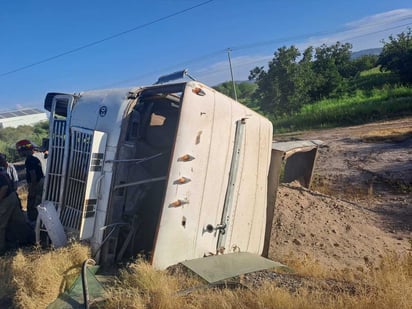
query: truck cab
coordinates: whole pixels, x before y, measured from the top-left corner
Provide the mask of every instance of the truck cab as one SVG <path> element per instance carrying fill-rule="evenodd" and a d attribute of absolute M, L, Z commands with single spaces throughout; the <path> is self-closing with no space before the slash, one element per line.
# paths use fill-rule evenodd
<path fill-rule="evenodd" d="M 45 107 L 50 113 L 49 152 L 43 198 L 43 203 L 51 205 L 56 212 L 57 220 L 66 237 L 89 242 L 94 256 L 101 264 L 109 264 L 138 255 L 145 256 L 155 268 L 162 269 L 181 261 L 234 252 L 247 252 L 260 255 L 267 244 L 267 190 L 272 147 L 272 124 L 265 118 L 240 103 L 197 81 L 83 92 L 75 94 L 48 93 L 45 100 Z M 52 230 L 44 226 L 45 218 L 40 212 L 41 227 L 51 234 Z"/>

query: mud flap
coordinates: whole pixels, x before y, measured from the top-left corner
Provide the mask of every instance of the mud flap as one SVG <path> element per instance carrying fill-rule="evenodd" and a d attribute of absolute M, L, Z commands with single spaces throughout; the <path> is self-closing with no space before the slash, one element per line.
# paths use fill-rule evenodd
<path fill-rule="evenodd" d="M 232 253 L 212 256 L 190 260 L 182 262 L 182 264 L 197 274 L 209 283 L 213 283 L 239 276 L 240 275 L 268 269 L 288 269 L 288 267 L 278 262 L 276 262 L 255 254 L 244 252 L 237 253 Z"/>
<path fill-rule="evenodd" d="M 324 142 L 320 140 L 306 140 L 304 141 L 276 142 L 272 142 L 272 157 L 281 158 L 285 162 L 283 179 L 280 182 L 288 183 L 297 180 L 303 187 L 310 188 L 314 168 L 317 155 L 318 148 L 324 145 Z M 275 177 L 279 178 L 281 173 L 281 165 L 277 166 L 278 171 Z"/>
<path fill-rule="evenodd" d="M 49 201 L 45 201 L 41 204 L 37 206 L 39 218 L 44 225 L 46 229 L 50 239 L 54 247 L 57 248 L 65 246 L 67 243 L 67 238 L 53 202 Z M 36 230 L 38 229 L 36 226 Z"/>

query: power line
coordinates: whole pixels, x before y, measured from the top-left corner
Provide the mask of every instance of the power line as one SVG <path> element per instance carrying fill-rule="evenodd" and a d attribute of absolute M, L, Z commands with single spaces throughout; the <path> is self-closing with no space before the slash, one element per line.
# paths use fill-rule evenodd
<path fill-rule="evenodd" d="M 186 67 L 190 64 L 200 62 L 198 61 L 203 60 L 227 53 L 227 48 L 225 49 L 217 50 L 213 52 L 199 56 L 183 62 L 162 69 L 150 71 L 137 76 L 104 85 L 107 87 L 98 87 L 101 88 L 108 88 L 114 86 L 119 85 L 138 80 L 149 75 L 160 74 L 170 70 L 179 69 Z M 277 39 L 258 42 L 253 43 L 244 45 L 240 45 L 229 48 L 233 51 L 239 51 L 248 49 L 260 46 L 265 46 L 292 41 L 304 39 L 311 37 L 322 35 L 327 35 L 343 33 L 346 31 L 336 30 L 338 31 L 319 32 L 295 36 L 291 36 Z M 412 21 L 404 24 L 395 26 L 366 33 L 347 37 L 340 41 L 344 42 L 353 39 L 358 38 L 394 29 L 407 26 L 412 25 Z M 381 25 L 384 23 L 375 23 L 368 26 L 360 29 L 370 28 L 377 25 Z M 249 64 L 257 63 L 255 59 L 242 64 L 242 66 Z M 215 73 L 211 72 L 205 76 L 209 76 Z M 403 20 L 410 19 L 410 17 L 402 19 Z"/>
<path fill-rule="evenodd" d="M 39 65 L 50 61 L 105 42 L 129 33 L 182 14 L 214 1 L 215 0 L 208 0 L 196 5 L 154 20 L 110 36 L 92 42 L 79 47 L 33 63 L 28 65 L 23 66 L 7 72 L 0 74 L 1 77 Z M 326 31 L 286 37 L 264 41 L 230 47 L 231 51 L 237 51 L 244 50 L 261 46 L 265 46 L 292 41 L 301 40 L 310 37 L 335 34 L 350 31 L 349 29 L 340 29 L 332 31 Z M 154 74 L 164 72 L 179 67 L 186 66 L 191 63 L 195 63 L 220 54 L 226 53 L 228 49 L 221 49 L 180 63 L 161 69 L 120 81 L 111 83 L 110 86 L 118 85 L 137 80 L 150 74 Z M 376 31 L 349 37 L 348 37 L 341 41 L 347 41 L 351 39 L 365 36 L 410 25 L 412 24 L 412 23 L 407 23 L 405 24 L 383 29 Z M 375 27 L 385 23 L 374 23 L 359 29 Z M 409 16 L 398 20 L 398 21 L 409 20 Z"/>
<path fill-rule="evenodd" d="M 162 74 L 162 73 L 176 69 L 180 69 L 189 65 L 193 63 L 197 63 L 216 56 L 226 51 L 223 48 L 222 50 L 218 50 L 207 54 L 202 55 L 198 57 L 194 58 L 166 67 L 157 70 L 153 70 L 149 72 L 143 73 L 140 75 L 121 80 L 111 83 L 107 84 L 104 86 L 98 88 L 107 88 L 116 86 L 124 84 L 141 79 L 150 75 Z"/>
<path fill-rule="evenodd" d="M 382 32 L 395 29 L 397 28 L 404 27 L 412 25 L 412 22 L 408 23 L 402 25 L 399 25 L 388 28 L 381 30 L 379 30 L 371 32 L 364 34 L 363 34 L 352 36 L 344 40 L 345 41 L 349 40 L 350 39 L 358 38 Z"/>
<path fill-rule="evenodd" d="M 339 30 L 317 32 L 313 33 L 287 37 L 264 41 L 248 44 L 236 46 L 230 48 L 234 51 L 239 50 L 243 50 L 260 46 L 265 46 L 270 45 L 275 43 L 279 43 L 298 40 L 305 39 L 309 37 L 316 37 L 320 36 L 338 34 L 347 32 L 352 30 L 337 29 Z M 412 24 L 411 22 L 405 24 L 379 30 L 360 35 L 352 36 L 347 38 L 346 40 L 356 38 L 390 30 L 401 27 L 404 27 Z M 359 29 L 369 28 L 384 24 L 382 23 L 375 23 L 365 27 Z M 400 21 L 411 19 L 411 17 L 407 17 L 399 20 Z"/>
<path fill-rule="evenodd" d="M 124 35 L 129 33 L 149 26 L 154 24 L 171 18 L 182 14 L 207 4 L 215 0 L 208 0 L 196 5 L 162 17 L 135 27 L 95 41 L 67 51 L 38 61 L 27 65 L 22 66 L 17 68 L 0 74 L 0 78 L 1 77 L 8 75 L 30 68 L 53 60 L 79 51 L 102 43 Z"/>

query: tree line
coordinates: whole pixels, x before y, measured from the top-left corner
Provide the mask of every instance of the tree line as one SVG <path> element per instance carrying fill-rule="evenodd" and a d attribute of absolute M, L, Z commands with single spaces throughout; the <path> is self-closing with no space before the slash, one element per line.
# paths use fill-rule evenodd
<path fill-rule="evenodd" d="M 8 127 L 0 129 L 0 153 L 5 154 L 8 161 L 11 162 L 16 162 L 22 159 L 15 148 L 15 143 L 20 140 L 24 139 L 28 139 L 38 146 L 42 146 L 42 139 L 48 137 L 49 123 L 48 121 L 43 121 L 32 126 L 26 125 L 20 126 L 17 128 Z"/>
<path fill-rule="evenodd" d="M 343 44 L 339 42 L 329 46 L 325 44 L 315 48 L 311 46 L 301 52 L 293 45 L 289 47 L 284 46 L 275 51 L 273 59 L 269 62 L 266 69 L 262 66 L 256 67 L 250 71 L 249 82 L 236 83 L 236 91 L 240 102 L 260 112 L 273 119 L 290 115 L 300 110 L 304 105 L 311 104 L 323 99 L 338 98 L 349 95 L 366 86 L 372 87 L 381 86 L 385 84 L 395 84 L 410 85 L 412 81 L 412 32 L 410 28 L 396 36 L 389 36 L 388 41 L 382 41 L 383 47 L 380 55 L 364 55 L 356 59 L 352 58 L 352 45 L 348 43 Z M 379 80 L 367 85 L 361 83 L 361 73 L 378 67 L 381 72 Z M 234 98 L 232 83 L 227 82 L 214 88 Z"/>

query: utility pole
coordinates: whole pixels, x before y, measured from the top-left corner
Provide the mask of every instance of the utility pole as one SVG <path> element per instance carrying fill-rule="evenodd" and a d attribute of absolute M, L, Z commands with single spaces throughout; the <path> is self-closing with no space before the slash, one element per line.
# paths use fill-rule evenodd
<path fill-rule="evenodd" d="M 237 96 L 236 87 L 233 75 L 232 65 L 231 60 L 230 54 L 231 50 L 229 47 L 227 50 L 229 63 L 231 76 L 233 86 L 235 101 L 237 101 Z"/>

